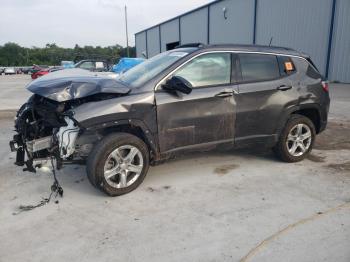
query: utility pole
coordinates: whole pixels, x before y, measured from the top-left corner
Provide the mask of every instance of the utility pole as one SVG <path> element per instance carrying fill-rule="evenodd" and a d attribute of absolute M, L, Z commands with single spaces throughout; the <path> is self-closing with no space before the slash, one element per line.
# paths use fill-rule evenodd
<path fill-rule="evenodd" d="M 128 37 L 128 33 L 127 18 L 127 7 L 125 4 L 125 23 L 126 33 L 126 37 L 127 53 L 127 57 L 129 57 L 129 50 Z"/>

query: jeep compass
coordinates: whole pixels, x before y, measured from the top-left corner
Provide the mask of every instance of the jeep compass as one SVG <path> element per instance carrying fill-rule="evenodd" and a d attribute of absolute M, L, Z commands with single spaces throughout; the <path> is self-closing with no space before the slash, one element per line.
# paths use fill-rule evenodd
<path fill-rule="evenodd" d="M 30 83 L 27 87 L 33 94 L 17 113 L 15 124 L 16 133 L 10 144 L 12 150 L 17 151 L 16 164 L 32 171 L 50 161 L 55 161 L 57 170 L 65 164 L 84 162 L 89 180 L 93 186 L 112 196 L 122 195 L 136 189 L 146 176 L 149 167 L 172 155 L 195 150 L 205 150 L 219 146 L 242 147 L 248 146 L 272 148 L 279 159 L 288 162 L 302 161 L 312 149 L 316 135 L 325 130 L 330 102 L 327 83 L 308 56 L 288 48 L 264 46 L 226 45 L 194 46 L 189 45 L 159 54 L 134 67 L 116 79 L 80 69 L 61 70 L 47 75 Z"/>

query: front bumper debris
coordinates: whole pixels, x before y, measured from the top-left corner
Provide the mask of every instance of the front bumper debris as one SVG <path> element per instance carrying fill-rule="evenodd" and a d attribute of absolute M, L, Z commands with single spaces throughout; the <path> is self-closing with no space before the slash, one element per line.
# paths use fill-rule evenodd
<path fill-rule="evenodd" d="M 15 164 L 19 166 L 26 166 L 23 171 L 28 171 L 35 172 L 35 168 L 45 165 L 52 160 L 56 160 L 56 168 L 60 169 L 64 160 L 72 162 L 74 157 L 75 149 L 75 143 L 80 131 L 79 123 L 70 115 L 62 113 L 58 113 L 53 111 L 49 112 L 43 117 L 33 111 L 46 104 L 40 104 L 34 107 L 32 103 L 27 103 L 20 109 L 15 120 L 15 126 L 17 133 L 13 136 L 13 140 L 8 143 L 12 152 L 16 152 L 16 160 Z M 44 114 L 41 110 L 39 114 Z"/>
<path fill-rule="evenodd" d="M 33 140 L 26 142 L 26 146 L 28 150 L 29 154 L 30 153 L 38 152 L 38 151 L 51 148 L 52 144 L 52 137 L 50 136 L 46 137 L 45 137 Z"/>

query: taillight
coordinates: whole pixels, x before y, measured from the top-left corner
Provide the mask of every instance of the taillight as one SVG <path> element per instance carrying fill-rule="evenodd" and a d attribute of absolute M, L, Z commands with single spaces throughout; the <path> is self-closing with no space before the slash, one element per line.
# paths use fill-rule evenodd
<path fill-rule="evenodd" d="M 329 92 L 329 82 L 327 81 L 323 81 L 321 82 L 322 86 L 322 87 L 325 92 Z"/>

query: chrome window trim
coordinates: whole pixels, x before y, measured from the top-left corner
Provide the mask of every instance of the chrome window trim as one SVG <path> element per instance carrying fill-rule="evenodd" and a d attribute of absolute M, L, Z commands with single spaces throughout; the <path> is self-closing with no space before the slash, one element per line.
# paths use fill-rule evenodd
<path fill-rule="evenodd" d="M 176 71 L 194 59 L 200 56 L 205 54 L 216 53 L 227 53 L 242 54 L 240 53 L 249 54 L 260 54 L 267 55 L 284 56 L 298 58 L 305 60 L 308 64 L 314 68 L 314 66 L 305 58 L 301 56 L 279 53 L 269 52 L 251 51 L 247 51 L 229 50 L 216 50 L 212 51 L 206 51 L 198 54 L 192 57 L 174 69 L 159 81 L 156 85 L 153 91 L 157 91 L 161 83 Z"/>

